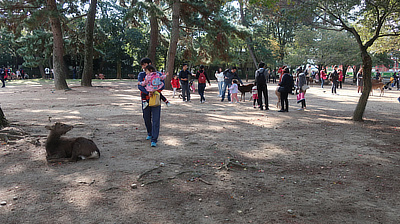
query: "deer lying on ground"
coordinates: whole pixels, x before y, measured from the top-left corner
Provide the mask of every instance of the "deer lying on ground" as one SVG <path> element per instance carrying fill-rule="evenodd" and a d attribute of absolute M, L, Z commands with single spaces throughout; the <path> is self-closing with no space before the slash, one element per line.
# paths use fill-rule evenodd
<path fill-rule="evenodd" d="M 73 138 L 60 137 L 65 134 L 73 128 L 73 126 L 57 122 L 51 126 L 46 126 L 46 129 L 51 130 L 47 138 L 45 146 L 46 150 L 46 158 L 48 162 L 59 162 L 76 161 L 79 159 L 86 159 L 99 158 L 101 153 L 93 141 L 83 137 Z"/>

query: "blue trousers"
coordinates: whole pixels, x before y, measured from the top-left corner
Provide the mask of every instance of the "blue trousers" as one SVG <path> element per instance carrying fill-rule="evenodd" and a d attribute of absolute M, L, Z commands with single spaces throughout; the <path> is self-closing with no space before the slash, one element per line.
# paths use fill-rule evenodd
<path fill-rule="evenodd" d="M 224 82 L 224 84 L 222 94 L 222 100 L 224 100 L 226 91 L 226 89 L 231 87 L 232 83 L 228 82 Z M 227 95 L 228 101 L 231 101 L 230 92 L 228 89 L 228 93 Z"/>
<path fill-rule="evenodd" d="M 218 82 L 219 96 L 222 96 L 222 90 L 224 83 L 223 81 L 220 81 Z"/>
<path fill-rule="evenodd" d="M 148 136 L 152 136 L 151 142 L 157 143 L 158 138 L 159 134 L 160 124 L 161 106 L 156 107 L 152 107 L 148 106 L 143 110 L 142 108 L 143 114 L 143 116 L 145 124 L 147 131 Z"/>

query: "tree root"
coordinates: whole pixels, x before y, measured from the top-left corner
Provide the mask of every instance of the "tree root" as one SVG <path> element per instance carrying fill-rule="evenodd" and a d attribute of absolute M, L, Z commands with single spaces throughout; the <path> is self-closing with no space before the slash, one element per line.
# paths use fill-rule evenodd
<path fill-rule="evenodd" d="M 188 173 L 198 173 L 195 171 L 183 171 L 173 176 L 155 180 L 150 181 L 141 183 L 144 185 L 148 185 L 158 183 L 175 179 L 179 176 Z M 196 176 L 191 178 L 189 181 L 193 181 L 198 180 L 208 185 L 213 185 L 201 178 L 202 174 L 197 174 Z M 137 180 L 139 181 L 146 175 L 150 173 L 155 170 L 159 169 L 161 167 L 155 167 L 155 168 L 148 170 L 143 173 L 139 175 Z"/>
<path fill-rule="evenodd" d="M 230 168 L 236 167 L 245 169 L 249 169 L 260 170 L 259 168 L 252 166 L 247 165 L 239 162 L 234 159 L 230 159 L 226 161 L 221 168 L 224 168 L 229 171 L 230 170 L 232 169 Z"/>
<path fill-rule="evenodd" d="M 174 176 L 161 179 L 151 181 L 143 183 L 143 185 L 147 185 L 161 182 L 174 179 L 183 174 L 187 173 L 191 173 L 194 171 L 183 171 L 179 173 Z M 160 167 L 158 167 L 156 168 L 155 168 L 151 170 L 145 172 L 144 174 L 147 173 L 145 174 L 149 173 L 154 170 L 158 168 Z M 144 176 L 143 174 L 142 177 Z"/>
<path fill-rule="evenodd" d="M 208 185 L 214 185 L 212 183 L 208 182 L 201 178 L 198 178 L 198 180 Z"/>
<path fill-rule="evenodd" d="M 154 168 L 153 168 L 142 173 L 143 174 L 138 175 L 137 180 L 138 181 L 140 181 L 142 178 L 143 177 L 148 174 L 154 171 L 155 170 L 159 169 L 161 167 L 156 167 Z"/>

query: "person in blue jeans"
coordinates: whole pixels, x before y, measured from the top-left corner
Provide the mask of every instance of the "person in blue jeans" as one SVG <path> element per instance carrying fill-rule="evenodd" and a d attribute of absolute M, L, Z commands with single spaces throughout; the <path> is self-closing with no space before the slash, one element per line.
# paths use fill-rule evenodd
<path fill-rule="evenodd" d="M 243 83 L 241 79 L 239 77 L 237 73 L 236 74 L 237 68 L 235 67 L 230 68 L 232 69 L 228 69 L 223 72 L 224 74 L 224 84 L 222 92 L 222 97 L 221 102 L 223 102 L 225 97 L 226 89 L 231 87 L 233 78 L 234 79 L 237 79 L 243 86 Z M 229 90 L 227 95 L 228 101 L 231 101 L 231 98 Z"/>
<path fill-rule="evenodd" d="M 143 117 L 147 131 L 147 135 L 146 139 L 151 141 L 151 147 L 156 147 L 158 139 L 160 126 L 161 106 L 153 107 L 149 106 L 143 109 L 143 104 L 142 107 Z M 149 100 L 152 93 L 147 91 L 144 86 L 138 85 L 138 88 L 141 92 L 141 98 L 147 98 L 147 104 Z M 151 59 L 147 58 L 143 58 L 140 62 L 142 69 L 146 68 L 147 65 L 151 65 L 152 63 Z M 146 75 L 145 71 L 143 71 L 138 74 L 138 80 L 139 82 L 144 81 Z"/>

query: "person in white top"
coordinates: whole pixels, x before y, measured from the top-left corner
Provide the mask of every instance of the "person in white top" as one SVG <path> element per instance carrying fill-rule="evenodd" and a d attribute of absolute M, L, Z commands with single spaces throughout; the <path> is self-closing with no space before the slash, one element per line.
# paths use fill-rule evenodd
<path fill-rule="evenodd" d="M 222 91 L 224 80 L 224 75 L 221 67 L 220 69 L 219 67 L 218 71 L 215 72 L 215 76 L 217 80 L 218 84 L 219 93 L 219 97 L 223 96 L 222 95 L 222 93 L 223 89 Z"/>

